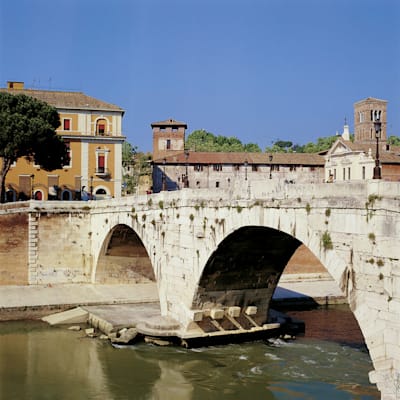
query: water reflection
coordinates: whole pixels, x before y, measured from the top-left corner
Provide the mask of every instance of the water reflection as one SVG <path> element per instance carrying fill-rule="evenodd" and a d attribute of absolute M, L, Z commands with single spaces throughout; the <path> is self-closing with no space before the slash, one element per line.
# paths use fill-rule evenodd
<path fill-rule="evenodd" d="M 158 347 L 147 344 L 114 348 L 108 342 L 85 338 L 83 332 L 74 332 L 37 323 L 14 323 L 0 323 L 0 399 L 100 399 L 104 400 L 149 399 L 165 400 L 230 399 L 262 398 L 268 400 L 333 398 L 338 399 L 379 399 L 379 393 L 368 381 L 368 373 L 372 368 L 368 353 L 363 346 L 353 346 L 306 337 L 287 343 L 280 340 L 270 344 L 262 342 L 212 347 L 188 350 L 177 347 Z"/>
<path fill-rule="evenodd" d="M 82 334 L 59 329 L 52 329 L 41 323 L 18 323 L 9 324 L 2 323 L 0 327 L 0 376 L 1 380 L 0 393 L 0 398 L 19 399 L 45 399 L 72 398 L 113 399 L 107 388 L 106 380 L 103 373 L 102 364 L 99 360 L 97 346 L 87 343 L 89 339 L 81 339 Z"/>

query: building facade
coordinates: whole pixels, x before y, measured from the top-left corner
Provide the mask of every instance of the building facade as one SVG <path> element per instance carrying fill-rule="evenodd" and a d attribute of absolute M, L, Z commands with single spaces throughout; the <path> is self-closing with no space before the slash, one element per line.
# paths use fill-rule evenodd
<path fill-rule="evenodd" d="M 31 198 L 39 200 L 78 200 L 82 199 L 120 197 L 122 181 L 122 144 L 126 138 L 122 135 L 122 119 L 125 111 L 117 106 L 89 96 L 81 92 L 74 92 L 26 89 L 23 82 L 8 82 L 7 87 L 0 90 L 13 94 L 23 94 L 48 103 L 56 108 L 60 116 L 60 126 L 57 130 L 57 134 L 61 136 L 69 149 L 70 163 L 62 168 L 51 172 L 43 170 L 40 166 L 21 158 L 11 167 L 6 179 L 7 201 L 25 200 Z"/>
<path fill-rule="evenodd" d="M 193 188 L 228 189 L 236 185 L 251 184 L 251 181 L 259 181 L 273 179 L 288 183 L 303 182 L 321 183 L 324 179 L 324 158 L 318 154 L 292 153 L 269 153 L 225 152 L 198 152 L 185 149 L 185 135 L 186 123 L 171 119 L 151 124 L 153 131 L 153 191 L 158 192 L 164 190 L 178 190 L 186 187 Z"/>
<path fill-rule="evenodd" d="M 364 144 L 375 143 L 375 135 L 374 122 L 378 121 L 381 122 L 381 135 L 380 140 L 386 143 L 387 137 L 387 101 L 369 97 L 355 103 L 354 106 L 354 143 Z"/>
<path fill-rule="evenodd" d="M 387 122 L 386 101 L 372 98 L 368 98 L 354 103 L 354 141 L 350 140 L 349 126 L 345 124 L 343 133 L 328 151 L 325 157 L 325 178 L 326 182 L 364 180 L 373 179 L 374 175 L 374 170 L 377 159 L 381 170 L 381 179 L 389 181 L 400 181 L 400 147 L 389 145 L 386 130 Z M 374 126 L 374 122 L 381 122 L 380 131 L 377 133 Z"/>

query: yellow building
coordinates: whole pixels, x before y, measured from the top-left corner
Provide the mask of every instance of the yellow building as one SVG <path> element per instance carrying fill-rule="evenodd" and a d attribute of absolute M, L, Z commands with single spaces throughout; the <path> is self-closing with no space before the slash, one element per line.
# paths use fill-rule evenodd
<path fill-rule="evenodd" d="M 81 92 L 51 91 L 47 90 L 25 89 L 23 82 L 8 82 L 7 87 L 0 90 L 13 94 L 24 94 L 48 103 L 56 108 L 60 116 L 61 124 L 57 131 L 69 148 L 70 163 L 62 168 L 51 172 L 43 170 L 40 166 L 21 158 L 11 167 L 6 180 L 7 200 L 12 201 L 33 198 L 40 200 L 55 199 L 65 200 L 86 199 L 92 195 L 96 199 L 112 197 L 119 198 L 121 194 L 122 176 L 122 144 L 126 138 L 122 134 L 122 118 L 125 111 L 117 106 L 89 96 Z"/>

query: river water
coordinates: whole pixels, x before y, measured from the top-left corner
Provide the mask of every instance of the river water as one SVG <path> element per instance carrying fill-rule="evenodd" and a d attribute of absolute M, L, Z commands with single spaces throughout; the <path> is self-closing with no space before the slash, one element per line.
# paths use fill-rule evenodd
<path fill-rule="evenodd" d="M 370 358 L 357 325 L 348 308 L 335 307 L 327 309 L 289 312 L 306 321 L 306 335 L 288 343 L 278 339 L 270 343 L 262 341 L 194 349 L 186 349 L 178 347 L 157 347 L 153 345 L 142 343 L 131 346 L 113 347 L 108 341 L 86 338 L 83 332 L 75 332 L 59 327 L 52 327 L 40 322 L 0 322 L 0 399 L 35 400 L 55 399 L 60 400 L 100 399 L 105 400 L 146 399 L 175 400 L 216 399 L 302 399 L 306 400 L 323 399 L 380 399 L 379 392 L 368 382 L 368 373 L 372 368 Z"/>

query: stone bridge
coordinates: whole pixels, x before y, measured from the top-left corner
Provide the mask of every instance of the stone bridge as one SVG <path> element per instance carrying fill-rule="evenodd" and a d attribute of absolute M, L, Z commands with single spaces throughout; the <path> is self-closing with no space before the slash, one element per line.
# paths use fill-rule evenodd
<path fill-rule="evenodd" d="M 30 202 L 26 210 L 28 227 L 27 284 L 38 284 L 73 282 L 112 283 L 114 279 L 132 283 L 132 291 L 136 282 L 157 281 L 161 313 L 178 321 L 183 333 L 207 317 L 218 319 L 218 313 L 233 315 L 239 319 L 245 314 L 258 325 L 266 324 L 270 301 L 283 270 L 298 247 L 303 243 L 317 257 L 344 293 L 363 333 L 375 370 L 370 373 L 371 382 L 376 383 L 384 399 L 395 399 L 400 390 L 400 183 L 369 181 L 356 183 L 314 184 L 280 184 L 272 182 L 252 182 L 250 187 L 235 188 L 230 191 L 192 189 L 96 202 Z M 3 211 L 11 227 L 13 218 L 21 219 L 24 212 L 16 205 L 14 210 Z"/>

